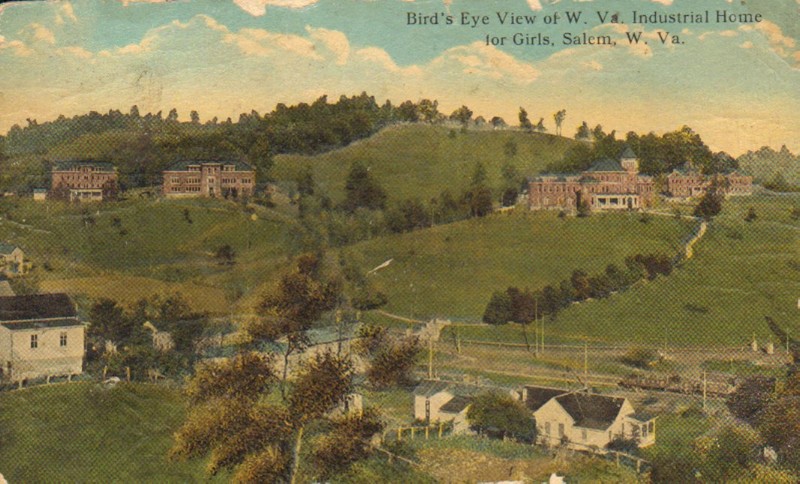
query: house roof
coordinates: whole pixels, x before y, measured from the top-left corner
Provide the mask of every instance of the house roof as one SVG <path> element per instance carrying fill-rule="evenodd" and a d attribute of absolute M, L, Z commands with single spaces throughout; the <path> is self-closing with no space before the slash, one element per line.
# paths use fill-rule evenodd
<path fill-rule="evenodd" d="M 621 159 L 633 159 L 637 158 L 636 154 L 633 151 L 630 147 L 631 146 L 626 146 L 622 152 L 620 154 L 618 158 Z"/>
<path fill-rule="evenodd" d="M 635 414 L 627 416 L 627 418 L 634 420 L 641 423 L 648 422 L 655 419 L 657 417 L 655 416 L 647 413 L 641 412 L 636 412 Z"/>
<path fill-rule="evenodd" d="M 83 167 L 91 167 L 101 171 L 115 171 L 115 166 L 109 162 L 89 160 L 70 160 L 66 161 L 56 161 L 53 168 L 56 171 L 68 171 Z"/>
<path fill-rule="evenodd" d="M 440 407 L 440 412 L 455 414 L 461 413 L 465 409 L 472 403 L 472 399 L 469 397 L 457 395 L 450 399 L 450 400 Z"/>
<path fill-rule="evenodd" d="M 0 323 L 10 321 L 19 321 L 66 318 L 76 318 L 77 314 L 75 306 L 67 294 L 60 293 L 53 294 L 42 294 L 24 295 L 0 297 Z"/>
<path fill-rule="evenodd" d="M 526 386 L 525 389 L 526 395 L 525 404 L 530 410 L 535 411 L 537 410 L 546 403 L 553 398 L 566 393 L 565 390 L 544 387 L 530 386 Z"/>
<path fill-rule="evenodd" d="M 46 328 L 60 328 L 76 326 L 82 326 L 83 324 L 76 318 L 61 318 L 43 321 L 34 320 L 19 322 L 8 322 L 6 323 L 0 322 L 0 326 L 4 327 L 11 330 L 22 330 Z"/>
<path fill-rule="evenodd" d="M 619 161 L 613 160 L 609 158 L 604 158 L 599 160 L 596 160 L 588 170 L 585 171 L 590 172 L 623 172 L 625 171 L 622 167 Z"/>
<path fill-rule="evenodd" d="M 165 171 L 187 171 L 190 166 L 200 166 L 206 164 L 234 165 L 236 171 L 253 171 L 253 167 L 244 161 L 236 160 L 180 160 L 169 165 Z"/>
<path fill-rule="evenodd" d="M 17 247 L 15 245 L 2 242 L 0 242 L 0 254 L 7 255 L 11 254 Z"/>
<path fill-rule="evenodd" d="M 617 417 L 625 401 L 625 398 L 604 395 L 581 393 L 573 392 L 556 397 L 556 400 L 574 421 L 576 426 L 593 429 L 604 430 L 608 428 L 614 421 Z"/>

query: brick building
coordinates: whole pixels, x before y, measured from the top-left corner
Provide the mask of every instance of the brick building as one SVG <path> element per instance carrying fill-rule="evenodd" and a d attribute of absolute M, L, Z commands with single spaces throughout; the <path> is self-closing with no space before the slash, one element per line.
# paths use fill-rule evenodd
<path fill-rule="evenodd" d="M 735 171 L 731 173 L 707 176 L 693 170 L 679 169 L 672 172 L 667 178 L 667 189 L 670 196 L 676 198 L 691 198 L 703 195 L 714 180 L 722 192 L 727 196 L 731 196 L 752 195 L 752 188 L 753 178 Z"/>
<path fill-rule="evenodd" d="M 163 194 L 168 197 L 230 197 L 234 198 L 253 195 L 255 185 L 255 171 L 253 167 L 243 161 L 179 161 L 172 165 L 163 172 Z"/>
<path fill-rule="evenodd" d="M 630 148 L 626 148 L 617 161 L 607 158 L 595 161 L 589 169 L 579 174 L 567 175 L 541 175 L 529 183 L 529 208 L 533 210 L 551 209 L 576 210 L 583 204 L 590 210 L 630 210 L 648 207 L 652 204 L 655 194 L 653 177 L 639 175 L 639 161 Z"/>
<path fill-rule="evenodd" d="M 51 174 L 51 193 L 53 197 L 73 201 L 98 201 L 112 199 L 116 197 L 118 190 L 118 177 L 116 169 L 111 163 L 95 161 L 61 161 L 54 164 Z"/>

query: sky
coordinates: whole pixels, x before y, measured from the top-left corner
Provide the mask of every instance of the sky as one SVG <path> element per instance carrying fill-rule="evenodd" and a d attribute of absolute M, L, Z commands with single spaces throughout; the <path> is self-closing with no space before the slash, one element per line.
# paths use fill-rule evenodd
<path fill-rule="evenodd" d="M 497 115 L 516 125 L 519 108 L 524 107 L 535 124 L 541 116 L 550 131 L 554 130 L 553 113 L 566 108 L 563 134 L 571 136 L 582 121 L 624 134 L 629 131 L 664 133 L 688 124 L 714 149 L 737 155 L 766 145 L 800 152 L 800 0 L 418 0 L 68 0 L 3 3 L 0 7 L 0 134 L 29 118 L 42 121 L 94 111 L 129 110 L 134 103 L 142 113 L 176 109 L 183 120 L 195 109 L 203 119 L 233 117 L 252 110 L 269 113 L 278 103 L 312 102 L 325 93 L 330 99 L 367 92 L 382 101 L 436 99 L 446 115 L 463 104 L 487 118 Z M 632 13 L 710 15 L 710 23 L 634 23 Z M 564 44 L 564 35 L 610 36 L 615 46 Z M 761 15 L 760 22 L 716 21 L 717 13 Z M 551 45 L 513 45 L 514 36 L 549 36 Z M 500 25 L 503 13 L 534 18 L 532 25 Z M 439 25 L 410 24 L 409 16 L 417 18 L 437 16 Z M 604 13 L 617 14 L 621 23 L 601 23 Z M 487 45 L 487 35 L 505 38 L 504 45 Z M 572 24 L 566 19 L 566 12 L 581 12 L 581 20 Z M 631 44 L 627 35 L 642 31 L 642 42 Z M 461 25 L 464 12 L 479 24 Z M 451 14 L 452 26 L 443 20 Z"/>

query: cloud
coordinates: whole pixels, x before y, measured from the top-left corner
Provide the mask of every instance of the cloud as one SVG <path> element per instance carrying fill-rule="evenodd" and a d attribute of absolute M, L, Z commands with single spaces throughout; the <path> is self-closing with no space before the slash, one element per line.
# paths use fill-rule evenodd
<path fill-rule="evenodd" d="M 335 56 L 337 64 L 343 65 L 347 62 L 350 52 L 350 45 L 347 37 L 344 33 L 337 31 L 321 28 L 314 28 L 310 26 L 306 26 L 306 30 L 312 39 L 320 43 Z"/>
<path fill-rule="evenodd" d="M 534 81 L 538 75 L 538 71 L 533 66 L 514 57 L 492 46 L 488 46 L 483 42 L 478 41 L 468 45 L 455 47 L 447 50 L 439 57 L 430 62 L 430 68 L 444 69 L 448 72 L 460 72 L 464 74 L 497 80 L 506 79 L 526 84 Z"/>
<path fill-rule="evenodd" d="M 304 8 L 317 3 L 318 0 L 233 0 L 236 5 L 246 12 L 254 16 L 263 16 L 266 12 L 267 6 L 271 6 L 295 9 Z"/>
<path fill-rule="evenodd" d="M 48 43 L 49 44 L 55 44 L 55 36 L 53 32 L 44 26 L 38 23 L 32 23 L 28 28 L 32 34 L 34 40 Z"/>
<path fill-rule="evenodd" d="M 77 18 L 75 15 L 72 4 L 68 0 L 59 4 L 58 12 L 57 12 L 55 20 L 56 24 L 63 25 L 67 20 L 73 22 L 77 22 Z"/>

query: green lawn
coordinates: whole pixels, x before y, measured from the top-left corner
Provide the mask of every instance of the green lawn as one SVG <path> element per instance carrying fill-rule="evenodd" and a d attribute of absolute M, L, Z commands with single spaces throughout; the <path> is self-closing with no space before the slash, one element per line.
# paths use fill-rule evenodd
<path fill-rule="evenodd" d="M 316 181 L 324 191 L 338 201 L 343 195 L 345 177 L 352 163 L 358 161 L 366 165 L 386 190 L 391 200 L 417 198 L 426 202 L 446 188 L 456 196 L 466 187 L 477 162 L 484 163 L 492 187 L 500 186 L 501 167 L 510 160 L 524 176 L 540 172 L 549 163 L 560 160 L 567 148 L 577 142 L 566 138 L 543 134 L 532 134 L 514 130 L 470 130 L 464 133 L 457 129 L 453 130 L 449 127 L 413 124 L 389 127 L 369 138 L 340 149 L 312 157 L 293 155 L 276 156 L 272 174 L 278 180 L 292 179 L 303 167 L 311 167 Z M 506 156 L 504 148 L 510 141 L 518 150 L 514 156 Z"/>
<path fill-rule="evenodd" d="M 394 259 L 391 265 L 369 277 L 388 295 L 387 311 L 410 317 L 440 316 L 457 320 L 479 321 L 492 292 L 510 286 L 537 289 L 549 284 L 557 284 L 579 268 L 591 273 L 601 272 L 610 262 L 623 266 L 625 257 L 639 253 L 659 252 L 676 253 L 682 240 L 691 228 L 670 217 L 655 217 L 648 223 L 642 223 L 636 214 L 597 214 L 587 218 L 559 218 L 553 213 L 520 211 L 512 214 L 497 214 L 481 219 L 474 219 L 406 234 L 389 236 L 358 244 L 348 250 L 361 252 L 368 265 L 376 266 L 390 258 Z"/>
<path fill-rule="evenodd" d="M 262 284 L 266 276 L 286 262 L 289 241 L 288 228 L 292 222 L 275 211 L 260 209 L 254 214 L 246 213 L 240 205 L 218 200 L 150 200 L 133 198 L 126 201 L 78 206 L 57 202 L 37 203 L 30 200 L 1 200 L 0 205 L 0 240 L 19 245 L 36 267 L 33 277 L 42 281 L 42 289 L 84 294 L 90 297 L 114 297 L 123 301 L 127 287 L 132 298 L 145 297 L 155 293 L 180 291 L 190 299 L 201 300 L 196 309 L 226 313 L 228 304 Z M 236 253 L 234 266 L 220 265 L 214 256 L 216 250 L 227 243 Z"/>
<path fill-rule="evenodd" d="M 41 387 L 0 394 L 0 469 L 8 482 L 200 482 L 206 479 L 202 462 L 170 462 L 165 458 L 172 443 L 172 434 L 183 421 L 185 409 L 181 396 L 177 391 L 159 386 L 121 384 L 115 388 L 107 389 L 96 383 L 73 383 L 49 387 Z"/>
<path fill-rule="evenodd" d="M 800 334 L 799 316 L 796 304 L 800 291 L 800 222 L 790 219 L 790 207 L 800 206 L 800 196 L 762 196 L 728 200 L 722 215 L 710 225 L 707 235 L 695 247 L 695 256 L 670 276 L 637 287 L 608 299 L 570 307 L 561 314 L 555 324 L 557 333 L 579 337 L 585 335 L 600 337 L 610 341 L 661 344 L 666 336 L 669 345 L 748 345 L 754 333 L 761 341 L 772 337 L 763 317 L 769 315 L 796 336 Z M 743 220 L 750 206 L 755 208 L 758 220 L 748 223 Z"/>

